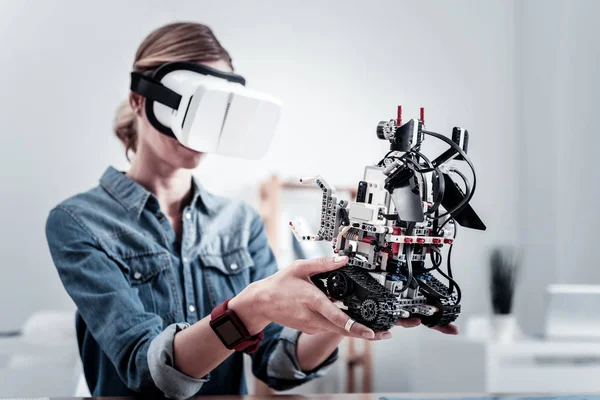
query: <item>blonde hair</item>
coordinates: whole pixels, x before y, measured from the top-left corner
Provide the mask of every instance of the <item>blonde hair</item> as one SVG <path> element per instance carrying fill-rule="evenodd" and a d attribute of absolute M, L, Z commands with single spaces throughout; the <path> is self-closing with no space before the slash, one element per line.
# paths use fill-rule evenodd
<path fill-rule="evenodd" d="M 198 62 L 198 63 L 222 60 L 227 61 L 233 70 L 232 60 L 229 54 L 221 45 L 210 28 L 204 24 L 182 22 L 165 25 L 153 31 L 142 41 L 136 53 L 132 71 L 150 75 L 161 65 L 168 62 L 179 61 Z M 128 159 L 130 150 L 135 153 L 137 149 L 138 134 L 135 119 L 135 113 L 126 99 L 119 106 L 116 111 L 113 126 L 116 135 L 125 146 L 125 152 Z"/>

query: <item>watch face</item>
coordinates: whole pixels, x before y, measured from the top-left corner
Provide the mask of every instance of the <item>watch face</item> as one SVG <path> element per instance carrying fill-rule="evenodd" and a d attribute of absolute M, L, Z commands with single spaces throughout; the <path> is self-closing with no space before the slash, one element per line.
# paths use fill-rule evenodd
<path fill-rule="evenodd" d="M 229 345 L 233 345 L 243 339 L 243 337 L 238 330 L 231 320 L 227 319 L 221 323 L 214 327 L 216 333 L 220 336 L 222 340 Z"/>

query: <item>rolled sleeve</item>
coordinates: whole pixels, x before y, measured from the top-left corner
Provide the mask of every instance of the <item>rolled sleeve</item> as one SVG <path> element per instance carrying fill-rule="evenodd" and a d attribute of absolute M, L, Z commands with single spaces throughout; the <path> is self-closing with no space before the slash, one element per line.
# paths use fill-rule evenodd
<path fill-rule="evenodd" d="M 209 375 L 201 379 L 191 377 L 179 371 L 175 368 L 174 355 L 174 350 L 173 346 L 175 334 L 190 326 L 184 323 L 177 323 L 169 326 L 160 334 L 152 340 L 147 354 L 149 370 L 152 378 L 156 386 L 163 392 L 165 397 L 172 399 L 186 399 L 198 393 L 204 383 L 209 380 Z"/>
<path fill-rule="evenodd" d="M 280 334 L 279 339 L 267 362 L 267 373 L 270 386 L 278 390 L 287 390 L 316 378 L 323 376 L 328 372 L 329 368 L 338 358 L 338 348 L 320 365 L 316 368 L 310 371 L 301 371 L 297 357 L 297 350 L 298 338 L 301 332 L 287 327 L 284 327 Z"/>

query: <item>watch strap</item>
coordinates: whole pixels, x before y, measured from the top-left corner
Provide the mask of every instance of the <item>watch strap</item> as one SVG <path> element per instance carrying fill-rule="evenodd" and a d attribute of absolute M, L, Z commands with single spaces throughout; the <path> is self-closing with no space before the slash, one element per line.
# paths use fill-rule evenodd
<path fill-rule="evenodd" d="M 242 338 L 241 340 L 235 343 L 226 343 L 218 333 L 217 335 L 226 347 L 231 350 L 242 351 L 250 354 L 256 351 L 261 341 L 264 337 L 264 333 L 262 331 L 255 335 L 251 335 L 241 320 L 233 310 L 229 310 L 227 306 L 231 299 L 227 299 L 222 303 L 215 307 L 211 312 L 211 318 L 210 325 L 216 333 L 216 328 L 212 325 L 221 318 L 227 318 L 231 320 Z"/>

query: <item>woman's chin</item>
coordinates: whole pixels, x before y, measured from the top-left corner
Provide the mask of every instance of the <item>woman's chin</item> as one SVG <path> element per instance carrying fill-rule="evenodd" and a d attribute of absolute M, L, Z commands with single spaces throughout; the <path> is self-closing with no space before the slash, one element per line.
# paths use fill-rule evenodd
<path fill-rule="evenodd" d="M 201 155 L 205 153 L 200 152 L 185 146 L 179 142 L 177 140 L 177 146 L 189 153 L 197 155 L 199 154 Z"/>
<path fill-rule="evenodd" d="M 179 163 L 182 168 L 191 169 L 196 168 L 204 157 L 205 153 L 199 152 L 182 146 L 181 145 L 182 149 L 179 153 Z"/>
<path fill-rule="evenodd" d="M 203 157 L 205 153 L 194 150 L 187 147 L 183 145 L 175 138 L 169 137 L 169 140 L 173 149 L 174 157 L 176 157 L 177 161 L 173 160 L 183 168 L 195 168 L 199 163 Z"/>

